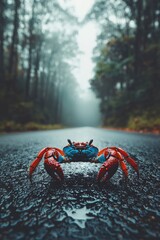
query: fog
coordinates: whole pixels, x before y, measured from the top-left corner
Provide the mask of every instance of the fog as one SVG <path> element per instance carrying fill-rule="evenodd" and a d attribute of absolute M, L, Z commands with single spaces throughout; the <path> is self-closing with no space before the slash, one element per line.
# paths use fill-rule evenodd
<path fill-rule="evenodd" d="M 134 1 L 130 5 L 130 1 L 120 0 L 116 1 L 90 0 L 85 1 L 75 0 L 22 0 L 1 0 L 0 5 L 1 12 L 0 17 L 0 130 L 23 130 L 30 125 L 32 130 L 34 125 L 84 126 L 98 126 L 103 125 L 139 129 L 160 128 L 160 109 L 159 80 L 160 46 L 159 42 L 160 30 L 160 1 L 153 1 Z"/>
<path fill-rule="evenodd" d="M 14 124 L 26 124 L 30 122 L 45 124 L 58 124 L 68 126 L 100 125 L 99 102 L 89 88 L 91 88 L 89 81 L 93 74 L 92 52 L 95 45 L 96 34 L 93 30 L 89 37 L 86 34 L 88 30 L 84 27 L 89 23 L 81 24 L 92 4 L 89 0 L 87 5 L 78 1 L 49 0 L 43 1 L 30 0 L 26 1 L 13 0 L 9 0 L 1 6 L 0 32 L 0 58 L 2 64 L 0 66 L 0 82 L 1 88 L 0 121 L 8 124 L 14 126 Z M 2 103 L 5 101 L 6 105 Z"/>
<path fill-rule="evenodd" d="M 101 126 L 101 121 L 100 104 L 100 100 L 96 98 L 96 96 L 92 89 L 91 90 L 90 80 L 93 76 L 94 72 L 94 64 L 92 59 L 93 57 L 93 50 L 96 45 L 96 39 L 98 31 L 96 23 L 93 21 L 87 21 L 84 23 L 79 25 L 77 29 L 77 33 L 76 38 L 78 48 L 77 51 L 77 65 L 74 61 L 73 73 L 76 80 L 78 84 L 76 88 L 71 90 L 76 92 L 76 96 L 73 100 L 71 107 L 73 109 L 68 109 L 68 105 L 67 102 L 63 104 L 62 119 L 65 125 L 82 126 Z M 80 23 L 82 22 L 94 3 L 95 2 L 90 0 L 86 1 L 73 0 L 65 2 L 60 1 L 62 5 L 66 4 L 67 5 L 71 5 L 74 9 L 74 13 Z M 71 117 L 66 117 L 69 112 L 71 113 Z"/>
<path fill-rule="evenodd" d="M 73 102 L 69 105 L 67 105 L 67 102 L 63 103 L 62 120 L 63 124 L 67 126 L 95 126 L 93 127 L 101 126 L 101 114 L 99 108 L 100 101 L 97 99 L 96 99 L 95 95 L 91 89 L 81 90 L 80 87 L 76 90 L 79 92 Z"/>

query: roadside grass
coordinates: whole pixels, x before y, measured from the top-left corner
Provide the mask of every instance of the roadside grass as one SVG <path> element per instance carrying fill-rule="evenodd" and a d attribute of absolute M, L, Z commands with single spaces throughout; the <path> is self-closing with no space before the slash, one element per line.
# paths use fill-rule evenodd
<path fill-rule="evenodd" d="M 151 133 L 160 134 L 160 116 L 155 114 L 150 114 L 147 112 L 144 113 L 142 113 L 140 117 L 140 115 L 134 115 L 130 116 L 129 120 L 128 121 L 125 125 L 121 126 L 121 124 L 104 124 L 104 126 L 102 127 L 110 129 L 126 131 L 133 132 L 147 133 Z M 108 123 L 110 119 L 109 117 L 109 119 L 109 120 L 107 119 Z"/>
<path fill-rule="evenodd" d="M 28 131 L 45 130 L 50 130 L 61 129 L 65 127 L 59 124 L 42 124 L 34 122 L 29 122 L 24 124 L 20 123 L 17 123 L 13 121 L 6 121 L 4 122 L 0 122 L 0 132 L 13 132 Z"/>
<path fill-rule="evenodd" d="M 130 117 L 128 122 L 124 128 L 124 126 L 122 127 L 118 126 L 106 125 L 102 126 L 105 128 L 118 130 L 131 131 L 135 131 L 143 133 L 147 132 L 151 132 L 156 134 L 160 134 L 160 117 L 154 117 L 143 114 L 142 116 L 132 116 Z M 29 122 L 24 124 L 15 122 L 16 121 L 2 121 L 4 122 L 0 122 L 0 132 L 13 132 L 30 131 L 47 130 L 51 130 L 62 129 L 66 127 L 60 124 L 42 124 L 34 122 Z"/>
<path fill-rule="evenodd" d="M 129 119 L 127 127 L 132 130 L 134 130 L 146 132 L 155 132 L 160 133 L 160 117 L 157 117 L 159 116 L 153 118 L 152 116 L 148 116 L 144 114 L 145 115 L 134 117 L 130 117 L 130 119 Z"/>

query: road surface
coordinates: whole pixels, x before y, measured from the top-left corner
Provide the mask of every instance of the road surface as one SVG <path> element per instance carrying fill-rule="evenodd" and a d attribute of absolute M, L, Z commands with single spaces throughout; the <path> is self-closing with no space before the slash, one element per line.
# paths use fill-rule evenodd
<path fill-rule="evenodd" d="M 38 239 L 79 240 L 81 239 L 86 240 L 135 239 L 144 240 L 159 239 L 160 233 L 160 187 L 159 183 L 160 157 L 160 137 L 155 135 L 148 134 L 128 133 L 117 131 L 83 127 L 71 129 L 5 134 L 1 134 L 0 138 L 1 196 L 1 225 L 0 234 L 1 239 L 11 240 L 24 239 Z M 33 177 L 33 183 L 30 183 L 27 174 L 28 165 L 36 156 L 39 150 L 47 146 L 55 146 L 61 148 L 66 145 L 68 137 L 74 141 L 88 141 L 93 138 L 96 146 L 100 149 L 107 146 L 116 146 L 125 149 L 138 162 L 140 170 L 140 177 L 138 180 L 136 174 L 130 166 L 129 169 L 129 179 L 127 183 L 124 180 L 120 169 L 112 178 L 109 183 L 102 186 L 97 185 L 95 179 L 101 164 L 87 163 L 71 163 L 63 164 L 63 168 L 65 176 L 65 180 L 63 184 L 59 185 L 47 175 L 43 167 L 43 161 L 38 167 Z"/>

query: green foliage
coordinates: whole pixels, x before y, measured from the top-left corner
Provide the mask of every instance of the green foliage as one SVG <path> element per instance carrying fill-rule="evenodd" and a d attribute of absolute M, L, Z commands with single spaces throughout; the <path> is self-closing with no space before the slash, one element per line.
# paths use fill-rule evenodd
<path fill-rule="evenodd" d="M 21 131 L 22 129 L 22 125 L 18 123 L 16 123 L 13 121 L 2 121 L 4 122 L 0 122 L 0 131 L 3 132 L 8 132 L 17 131 Z"/>
<path fill-rule="evenodd" d="M 63 128 L 63 126 L 59 124 L 42 124 L 35 122 L 29 122 L 25 124 L 18 123 L 14 121 L 2 121 L 4 122 L 0 122 L 0 132 L 13 132 L 18 131 L 16 132 L 23 131 L 28 131 L 45 130 L 52 130 L 59 129 Z"/>
<path fill-rule="evenodd" d="M 12 118 L 17 122 L 21 123 L 25 123 L 32 120 L 34 113 L 33 115 L 34 111 L 34 104 L 32 102 L 28 102 L 22 101 L 23 102 L 18 102 L 13 105 L 11 110 Z"/>
<path fill-rule="evenodd" d="M 160 31 L 158 27 L 158 17 L 156 13 L 158 8 L 160 7 L 160 3 L 150 4 L 150 2 L 143 1 L 138 1 L 131 4 L 127 1 L 119 1 L 113 4 L 112 1 L 108 0 L 106 4 L 100 0 L 97 4 L 95 4 L 90 14 L 92 17 L 95 13 L 96 18 L 102 20 L 103 24 L 101 24 L 102 33 L 97 43 L 95 62 L 96 64 L 94 77 L 91 81 L 92 87 L 101 101 L 101 110 L 103 114 L 104 125 L 120 127 L 128 127 L 138 129 L 146 129 L 150 130 L 156 128 L 160 128 L 159 120 L 160 116 L 159 103 L 160 105 L 160 96 L 159 92 L 160 86 L 160 43 L 159 39 Z M 117 26 L 115 20 L 111 21 L 110 15 L 107 16 L 107 8 L 111 9 L 115 12 L 117 19 L 124 14 L 125 23 L 117 22 Z M 129 28 L 130 22 L 134 23 L 132 28 Z M 102 4 L 104 8 L 100 15 L 100 11 Z M 110 28 L 110 34 L 105 30 Z M 127 9 L 127 15 L 125 9 Z"/>
<path fill-rule="evenodd" d="M 24 129 L 38 129 L 44 127 L 40 124 L 45 124 L 45 128 L 53 128 L 47 124 L 59 123 L 63 122 L 62 116 L 64 111 L 64 107 L 71 101 L 74 94 L 67 93 L 70 84 L 72 87 L 76 82 L 71 69 L 71 63 L 75 58 L 77 51 L 76 37 L 77 19 L 72 15 L 70 10 L 61 6 L 58 1 L 43 1 L 12 1 L 8 4 L 3 0 L 1 5 L 0 24 L 0 116 L 1 128 L 7 131 L 11 131 L 14 129 L 18 132 L 24 125 Z M 65 102 L 63 96 L 66 94 L 69 100 Z M 67 30 L 69 26 L 69 31 Z"/>
<path fill-rule="evenodd" d="M 152 130 L 156 131 L 160 131 L 160 116 L 158 117 L 159 116 L 155 116 L 149 115 L 151 114 L 146 112 L 144 113 L 140 116 L 132 116 L 129 118 L 128 125 L 129 128 L 135 130 L 152 131 Z"/>
<path fill-rule="evenodd" d="M 30 130 L 34 131 L 32 130 L 51 130 L 60 129 L 64 127 L 60 124 L 39 124 L 36 122 L 28 122 L 30 123 L 25 124 L 24 128 L 22 128 L 22 130 L 26 130 L 26 131 Z"/>

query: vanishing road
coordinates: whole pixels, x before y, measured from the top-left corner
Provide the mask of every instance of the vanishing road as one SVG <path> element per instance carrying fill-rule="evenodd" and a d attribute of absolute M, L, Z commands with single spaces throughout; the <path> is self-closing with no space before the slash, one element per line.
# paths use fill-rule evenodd
<path fill-rule="evenodd" d="M 44 131 L 20 133 L 4 134 L 0 134 L 0 153 L 1 197 L 0 202 L 1 212 L 0 237 L 4 240 L 16 240 L 20 239 L 37 240 L 45 239 L 70 240 L 112 240 L 116 239 L 120 240 L 129 239 L 144 240 L 159 239 L 160 233 L 160 178 L 160 136 L 149 134 L 127 133 L 119 131 L 108 130 L 84 127 L 84 128 L 65 129 L 52 131 Z M 33 176 L 33 182 L 30 184 L 27 174 L 27 170 L 30 163 L 41 149 L 47 146 L 55 146 L 61 148 L 66 145 L 68 137 L 74 141 L 88 141 L 94 138 L 94 144 L 100 149 L 109 146 L 116 146 L 124 149 L 138 162 L 140 170 L 140 177 L 138 180 L 136 174 L 130 166 L 129 169 L 129 180 L 125 183 L 120 168 L 112 178 L 109 183 L 103 186 L 98 186 L 95 180 L 101 164 L 89 163 L 67 163 L 62 165 L 65 176 L 65 180 L 63 184 L 59 185 L 45 172 L 42 161 Z"/>

